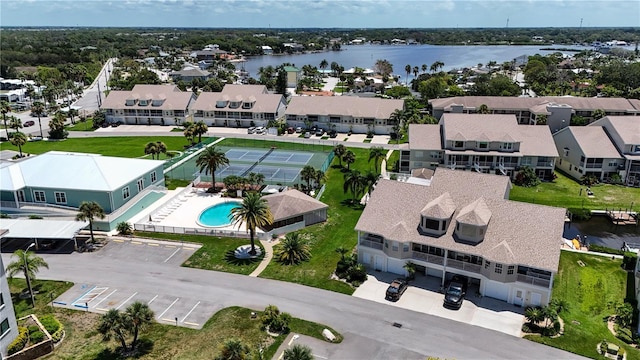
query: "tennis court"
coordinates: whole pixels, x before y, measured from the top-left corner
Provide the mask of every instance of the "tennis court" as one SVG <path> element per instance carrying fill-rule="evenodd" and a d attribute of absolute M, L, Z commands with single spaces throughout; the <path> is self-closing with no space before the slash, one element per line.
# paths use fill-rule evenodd
<path fill-rule="evenodd" d="M 252 163 L 260 160 L 264 163 L 278 163 L 276 164 L 284 163 L 300 165 L 307 165 L 313 156 L 313 153 L 289 151 L 260 149 L 231 149 L 226 151 L 225 156 L 231 161 L 252 162 Z"/>
<path fill-rule="evenodd" d="M 231 175 L 246 177 L 249 172 L 259 173 L 265 175 L 265 181 L 271 182 L 290 183 L 294 183 L 299 175 L 301 168 L 292 168 L 276 167 L 265 165 L 258 165 L 251 169 L 252 165 L 248 164 L 244 165 L 238 164 L 233 164 L 216 171 L 216 177 L 222 179 Z"/>

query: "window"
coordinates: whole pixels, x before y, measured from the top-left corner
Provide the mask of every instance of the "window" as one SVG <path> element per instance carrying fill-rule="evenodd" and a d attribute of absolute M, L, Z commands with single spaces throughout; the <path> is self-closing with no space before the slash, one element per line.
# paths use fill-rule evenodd
<path fill-rule="evenodd" d="M 61 204 L 65 204 L 67 203 L 66 194 L 67 193 L 61 192 L 54 192 L 56 204 L 57 203 Z"/>
<path fill-rule="evenodd" d="M 640 152 L 640 145 L 636 145 L 634 146 L 633 147 L 633 151 L 631 152 L 638 153 Z"/>
<path fill-rule="evenodd" d="M 454 148 L 462 148 L 464 146 L 464 142 L 462 141 L 454 141 Z"/>
<path fill-rule="evenodd" d="M 142 191 L 144 188 L 144 179 L 139 179 L 137 182 L 137 184 L 138 192 Z"/>
<path fill-rule="evenodd" d="M 123 199 L 128 199 L 130 197 L 130 193 L 128 185 L 127 187 L 126 187 L 122 189 Z"/>
<path fill-rule="evenodd" d="M 3 295 L 4 294 L 0 293 L 0 307 L 4 305 L 5 304 L 4 300 Z"/>
<path fill-rule="evenodd" d="M 485 269 L 487 269 L 491 266 L 491 262 L 486 260 L 485 261 L 484 265 Z"/>
<path fill-rule="evenodd" d="M 409 244 L 407 243 L 403 243 L 403 252 L 409 252 Z"/>
<path fill-rule="evenodd" d="M 562 150 L 564 150 L 564 156 L 567 157 L 569 156 L 569 148 L 566 147 Z"/>
<path fill-rule="evenodd" d="M 488 142 L 481 142 L 478 144 L 478 148 L 481 149 L 488 149 L 488 144 L 489 146 Z"/>
<path fill-rule="evenodd" d="M 399 251 L 399 247 L 397 242 L 393 241 L 392 244 L 392 251 Z"/>
<path fill-rule="evenodd" d="M 435 230 L 439 230 L 440 228 L 440 221 L 426 218 L 424 220 L 424 228 Z"/>
<path fill-rule="evenodd" d="M 8 318 L 5 318 L 0 324 L 0 336 L 1 336 L 7 333 L 10 329 L 9 322 Z"/>
<path fill-rule="evenodd" d="M 509 275 L 513 275 L 515 270 L 515 266 L 513 265 L 509 265 L 507 268 L 507 274 Z"/>
<path fill-rule="evenodd" d="M 613 167 L 618 166 L 618 164 L 617 160 L 610 160 L 608 164 L 609 167 Z"/>
<path fill-rule="evenodd" d="M 44 191 L 34 191 L 34 198 L 35 202 L 46 202 L 46 199 Z"/>
<path fill-rule="evenodd" d="M 506 150 L 512 150 L 513 148 L 513 143 L 507 142 L 502 144 L 501 149 Z"/>
<path fill-rule="evenodd" d="M 151 183 L 155 183 L 157 180 L 156 173 L 155 171 L 150 174 L 151 182 Z"/>
<path fill-rule="evenodd" d="M 498 263 L 496 264 L 495 265 L 495 273 L 500 274 L 502 274 L 502 271 L 503 265 Z"/>

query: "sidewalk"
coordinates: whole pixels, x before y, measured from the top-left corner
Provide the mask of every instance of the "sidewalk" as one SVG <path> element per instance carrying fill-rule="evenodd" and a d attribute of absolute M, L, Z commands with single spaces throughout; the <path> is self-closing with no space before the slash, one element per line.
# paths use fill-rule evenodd
<path fill-rule="evenodd" d="M 278 244 L 280 240 L 260 240 L 261 243 L 265 251 L 265 255 L 263 259 L 256 269 L 248 276 L 254 277 L 258 277 L 263 270 L 267 267 L 273 257 L 273 246 Z"/>

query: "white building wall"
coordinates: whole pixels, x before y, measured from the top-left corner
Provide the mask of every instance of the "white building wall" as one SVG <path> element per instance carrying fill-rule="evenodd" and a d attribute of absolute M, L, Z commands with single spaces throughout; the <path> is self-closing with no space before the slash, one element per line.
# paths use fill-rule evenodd
<path fill-rule="evenodd" d="M 7 348 L 18 335 L 18 327 L 11 296 L 5 272 L 5 267 L 0 257 L 0 292 L 1 296 L 0 307 L 0 322 L 4 326 L 8 324 L 8 329 L 0 334 L 0 351 L 3 358 L 7 353 Z"/>

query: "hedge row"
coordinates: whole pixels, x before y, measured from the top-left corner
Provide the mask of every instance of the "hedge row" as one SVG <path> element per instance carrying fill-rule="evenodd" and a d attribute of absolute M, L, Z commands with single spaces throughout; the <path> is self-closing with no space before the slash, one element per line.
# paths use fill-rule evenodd
<path fill-rule="evenodd" d="M 23 349 L 27 343 L 29 339 L 29 331 L 27 327 L 18 327 L 19 334 L 9 346 L 7 350 L 9 355 L 15 354 Z"/>

